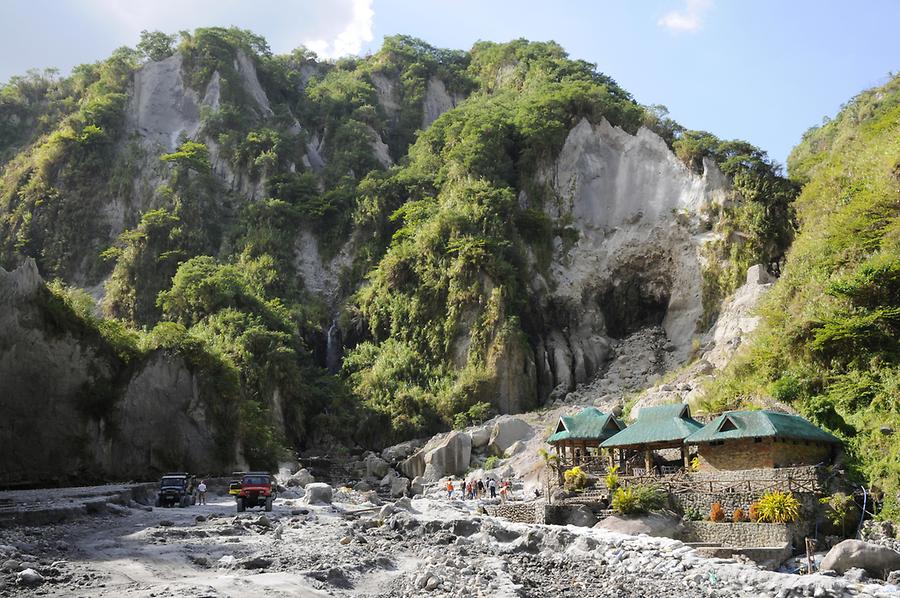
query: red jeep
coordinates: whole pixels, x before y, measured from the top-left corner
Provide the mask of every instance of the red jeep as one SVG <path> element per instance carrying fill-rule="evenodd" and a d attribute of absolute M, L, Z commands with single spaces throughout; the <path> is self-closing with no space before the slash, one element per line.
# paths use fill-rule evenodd
<path fill-rule="evenodd" d="M 276 487 L 275 482 L 271 475 L 267 472 L 248 472 L 243 475 L 240 485 L 240 491 L 236 496 L 236 502 L 237 512 L 243 512 L 247 508 L 251 508 L 264 506 L 265 511 L 272 511 L 273 506 L 273 502 L 276 496 Z"/>

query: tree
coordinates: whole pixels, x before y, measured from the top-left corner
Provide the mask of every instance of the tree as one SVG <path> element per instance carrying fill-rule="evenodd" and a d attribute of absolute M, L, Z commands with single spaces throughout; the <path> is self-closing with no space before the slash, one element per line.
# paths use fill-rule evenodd
<path fill-rule="evenodd" d="M 159 61 L 171 56 L 174 52 L 175 36 L 166 34 L 159 31 L 151 31 L 143 30 L 140 34 L 140 41 L 137 45 L 137 50 L 150 61 Z"/>

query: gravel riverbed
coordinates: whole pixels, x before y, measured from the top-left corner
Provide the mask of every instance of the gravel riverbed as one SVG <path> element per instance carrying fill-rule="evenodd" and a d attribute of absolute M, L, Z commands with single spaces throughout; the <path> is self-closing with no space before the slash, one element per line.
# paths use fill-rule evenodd
<path fill-rule="evenodd" d="M 634 537 L 586 528 L 516 524 L 477 514 L 477 504 L 426 498 L 382 506 L 363 502 L 360 495 L 337 492 L 341 501 L 330 505 L 303 505 L 300 500 L 278 500 L 272 513 L 250 512 L 236 515 L 232 502 L 223 496 L 212 504 L 182 509 L 153 509 L 112 506 L 106 512 L 56 525 L 0 528 L 0 596 L 195 597 L 244 596 L 428 596 L 537 597 L 541 596 L 693 598 L 699 596 L 900 596 L 895 586 L 851 582 L 843 578 L 778 574 L 729 560 L 701 558 L 680 541 L 642 536 Z"/>

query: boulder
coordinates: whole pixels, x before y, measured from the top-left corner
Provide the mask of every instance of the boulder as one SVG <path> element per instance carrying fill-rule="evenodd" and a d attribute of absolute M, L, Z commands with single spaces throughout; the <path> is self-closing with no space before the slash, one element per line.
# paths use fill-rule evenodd
<path fill-rule="evenodd" d="M 860 540 L 847 539 L 841 542 L 832 548 L 823 559 L 820 568 L 836 570 L 841 575 L 853 568 L 860 568 L 865 570 L 870 576 L 885 580 L 891 571 L 900 570 L 900 553 L 889 548 Z"/>
<path fill-rule="evenodd" d="M 241 561 L 241 565 L 243 568 L 252 570 L 259 569 L 267 569 L 272 563 L 271 559 L 270 559 L 257 555 Z"/>
<path fill-rule="evenodd" d="M 393 504 L 394 510 L 403 510 L 412 513 L 417 513 L 416 509 L 413 508 L 410 498 L 405 497 L 399 499 Z"/>
<path fill-rule="evenodd" d="M 315 482 L 309 484 L 305 487 L 306 495 L 303 500 L 307 504 L 331 504 L 333 492 L 332 488 L 329 484 Z"/>
<path fill-rule="evenodd" d="M 391 497 L 403 497 L 408 493 L 410 486 L 410 479 L 403 477 L 398 477 L 393 479 L 391 486 Z"/>
<path fill-rule="evenodd" d="M 507 416 L 498 418 L 493 425 L 488 445 L 488 451 L 493 454 L 501 456 L 517 441 L 530 439 L 534 434 L 534 429 L 530 425 L 520 418 Z"/>
<path fill-rule="evenodd" d="M 645 515 L 627 516 L 611 515 L 598 523 L 593 527 L 619 533 L 633 535 L 645 534 L 650 536 L 664 537 L 678 539 L 683 532 L 683 526 L 678 518 L 673 516 L 655 513 Z"/>
<path fill-rule="evenodd" d="M 416 476 L 411 482 L 410 488 L 410 492 L 412 496 L 424 494 L 426 481 L 422 476 Z"/>
<path fill-rule="evenodd" d="M 364 502 L 368 502 L 374 506 L 379 506 L 383 504 L 383 503 L 376 491 L 370 491 L 366 492 L 363 492 L 361 497 Z"/>
<path fill-rule="evenodd" d="M 286 485 L 293 487 L 305 487 L 309 484 L 315 482 L 315 478 L 311 474 L 306 468 L 302 468 L 296 473 L 290 476 L 287 481 Z"/>
<path fill-rule="evenodd" d="M 368 454 L 364 460 L 366 477 L 381 478 L 387 475 L 390 469 L 388 462 L 374 454 Z"/>
<path fill-rule="evenodd" d="M 565 510 L 566 511 L 563 523 L 567 525 L 572 525 L 582 527 L 593 527 L 598 521 L 598 519 L 589 508 L 583 505 L 577 505 Z"/>
<path fill-rule="evenodd" d="M 422 441 L 416 440 L 411 440 L 386 448 L 381 452 L 381 457 L 389 463 L 394 464 L 408 458 L 412 455 L 423 445 Z"/>
<path fill-rule="evenodd" d="M 521 440 L 514 442 L 505 452 L 506 457 L 511 457 L 520 453 L 524 451 L 527 447 L 526 443 Z"/>
<path fill-rule="evenodd" d="M 471 436 L 462 432 L 455 431 L 435 436 L 423 448 L 400 464 L 400 469 L 406 477 L 411 478 L 422 476 L 428 481 L 436 481 L 447 475 L 460 475 L 466 472 L 469 465 L 471 454 Z"/>
<path fill-rule="evenodd" d="M 486 447 L 490 441 L 491 433 L 491 426 L 487 425 L 483 425 L 467 432 L 471 439 L 473 449 L 480 449 Z"/>
<path fill-rule="evenodd" d="M 44 577 L 34 569 L 30 568 L 27 568 L 17 574 L 16 579 L 16 584 L 24 586 L 37 586 L 44 582 Z"/>

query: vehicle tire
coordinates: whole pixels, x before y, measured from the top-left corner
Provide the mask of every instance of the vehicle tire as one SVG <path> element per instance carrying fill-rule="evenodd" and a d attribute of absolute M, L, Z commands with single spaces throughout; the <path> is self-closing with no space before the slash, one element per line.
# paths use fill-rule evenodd
<path fill-rule="evenodd" d="M 237 498 L 236 502 L 237 512 L 244 512 L 245 508 L 244 502 L 243 498 Z"/>
<path fill-rule="evenodd" d="M 265 504 L 265 511 L 270 512 L 273 510 L 273 500 L 271 497 L 266 499 Z"/>

